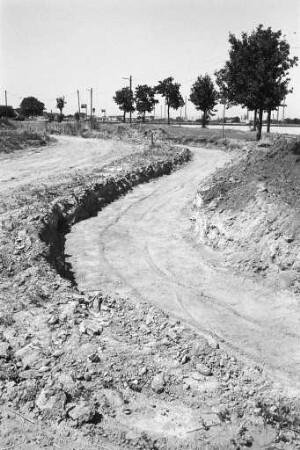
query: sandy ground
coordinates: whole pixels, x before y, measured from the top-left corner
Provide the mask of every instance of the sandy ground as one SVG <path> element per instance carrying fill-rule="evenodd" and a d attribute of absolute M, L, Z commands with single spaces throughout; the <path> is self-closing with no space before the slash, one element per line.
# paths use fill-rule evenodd
<path fill-rule="evenodd" d="M 291 393 L 300 393 L 299 373 L 300 367 L 300 307 L 292 294 L 267 288 L 257 281 L 236 276 L 224 263 L 220 253 L 214 253 L 201 245 L 196 245 L 192 231 L 193 215 L 192 206 L 198 183 L 230 159 L 224 152 L 205 149 L 193 149 L 195 155 L 193 161 L 172 175 L 138 187 L 131 193 L 110 205 L 93 218 L 75 225 L 67 239 L 66 253 L 72 256 L 70 260 L 74 268 L 79 288 L 86 291 L 101 289 L 149 301 L 171 313 L 207 336 L 211 336 L 243 357 L 263 365 L 275 381 Z"/>
<path fill-rule="evenodd" d="M 0 191 L 17 187 L 27 183 L 31 183 L 39 179 L 44 179 L 50 177 L 62 176 L 80 169 L 90 169 L 95 166 L 100 167 L 140 149 L 139 146 L 122 142 L 94 139 L 87 139 L 79 137 L 67 136 L 56 136 L 56 142 L 51 145 L 44 148 L 42 147 L 19 151 L 9 154 L 4 154 L 0 155 Z"/>

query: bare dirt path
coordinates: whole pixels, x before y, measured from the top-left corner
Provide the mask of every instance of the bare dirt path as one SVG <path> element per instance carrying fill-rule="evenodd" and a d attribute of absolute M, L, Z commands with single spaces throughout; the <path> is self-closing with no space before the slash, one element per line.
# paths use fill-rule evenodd
<path fill-rule="evenodd" d="M 136 188 L 129 194 L 105 208 L 96 217 L 80 223 L 73 227 L 71 234 L 67 236 L 66 253 L 72 255 L 70 259 L 75 271 L 76 279 L 81 290 L 104 290 L 143 299 L 153 303 L 192 326 L 207 336 L 213 337 L 240 355 L 264 366 L 273 378 L 292 393 L 300 393 L 300 306 L 295 297 L 286 292 L 273 290 L 251 280 L 246 280 L 233 274 L 224 264 L 220 255 L 195 242 L 191 227 L 192 203 L 199 182 L 228 160 L 229 156 L 219 151 L 206 149 L 194 149 L 194 160 L 173 174 Z"/>
<path fill-rule="evenodd" d="M 32 148 L 18 151 L 10 154 L 0 154 L 0 191 L 14 188 L 26 183 L 31 183 L 40 179 L 44 180 L 48 177 L 53 177 L 67 175 L 76 170 L 81 169 L 90 169 L 93 167 L 100 167 L 140 149 L 137 145 L 109 140 L 91 139 L 69 136 L 56 136 L 57 142 L 45 147 Z"/>

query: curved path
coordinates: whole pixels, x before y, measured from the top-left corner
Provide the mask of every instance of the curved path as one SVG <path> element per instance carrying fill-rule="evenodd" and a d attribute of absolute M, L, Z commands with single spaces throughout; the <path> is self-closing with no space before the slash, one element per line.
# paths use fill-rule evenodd
<path fill-rule="evenodd" d="M 214 338 L 241 356 L 263 365 L 281 385 L 293 392 L 300 392 L 300 307 L 295 298 L 287 293 L 273 291 L 259 284 L 235 275 L 222 263 L 222 256 L 195 242 L 191 228 L 192 203 L 199 182 L 228 160 L 229 156 L 217 150 L 193 149 L 194 157 L 192 161 L 171 175 L 137 187 L 124 197 L 108 206 L 95 217 L 75 225 L 67 237 L 66 250 L 74 269 L 80 290 L 102 290 L 143 299 L 162 308 L 195 328 L 206 336 Z"/>
<path fill-rule="evenodd" d="M 69 136 L 60 136 L 55 136 L 55 142 L 44 147 L 30 148 L 8 154 L 4 153 L 0 154 L 0 192 L 20 186 L 27 183 L 33 183 L 40 179 L 43 184 L 47 178 L 56 179 L 57 177 L 60 182 L 63 175 L 65 177 L 70 176 L 80 169 L 81 173 L 85 170 L 90 170 L 95 167 L 99 168 L 109 163 L 114 160 L 121 158 L 135 152 L 142 151 L 143 147 L 135 144 L 116 141 L 114 140 L 107 140 Z"/>

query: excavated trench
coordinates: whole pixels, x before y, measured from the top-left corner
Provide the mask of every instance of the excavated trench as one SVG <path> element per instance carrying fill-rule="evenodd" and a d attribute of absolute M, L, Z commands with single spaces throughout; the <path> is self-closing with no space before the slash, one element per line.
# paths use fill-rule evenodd
<path fill-rule="evenodd" d="M 109 204 L 128 192 L 137 185 L 171 173 L 180 165 L 190 160 L 192 156 L 190 149 L 184 149 L 171 159 L 163 161 L 158 161 L 146 166 L 137 168 L 118 177 L 110 177 L 100 182 L 96 182 L 90 185 L 89 189 L 85 189 L 77 188 L 72 196 L 61 198 L 53 203 L 48 213 L 43 219 L 43 226 L 39 234 L 40 239 L 46 244 L 47 248 L 44 256 L 54 269 L 58 272 L 60 276 L 69 280 L 75 285 L 76 284 L 71 265 L 66 259 L 65 250 L 65 236 L 74 224 L 86 219 L 96 216 L 99 211 Z"/>

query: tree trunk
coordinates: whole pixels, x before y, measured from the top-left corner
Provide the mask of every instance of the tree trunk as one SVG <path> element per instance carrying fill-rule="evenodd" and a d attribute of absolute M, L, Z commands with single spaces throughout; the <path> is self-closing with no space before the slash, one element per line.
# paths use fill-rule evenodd
<path fill-rule="evenodd" d="M 262 132 L 262 126 L 263 114 L 263 110 L 261 107 L 259 110 L 259 114 L 257 128 L 257 134 L 256 138 L 258 142 L 261 138 Z"/>
<path fill-rule="evenodd" d="M 168 121 L 168 125 L 170 125 L 170 106 L 168 103 L 167 108 Z"/>
<path fill-rule="evenodd" d="M 146 111 L 144 111 L 143 114 L 142 118 L 142 122 L 145 123 L 145 117 Z"/>
<path fill-rule="evenodd" d="M 270 133 L 271 117 L 271 112 L 272 112 L 270 108 L 267 112 L 268 116 L 267 114 L 267 133 Z"/>
<path fill-rule="evenodd" d="M 256 131 L 257 129 L 257 109 L 254 110 L 253 125 L 253 130 L 251 131 Z"/>
<path fill-rule="evenodd" d="M 126 119 L 126 113 L 124 110 L 123 117 L 123 123 L 125 123 Z"/>
<path fill-rule="evenodd" d="M 202 128 L 205 128 L 206 126 L 206 112 L 207 111 L 203 110 L 202 121 Z"/>

